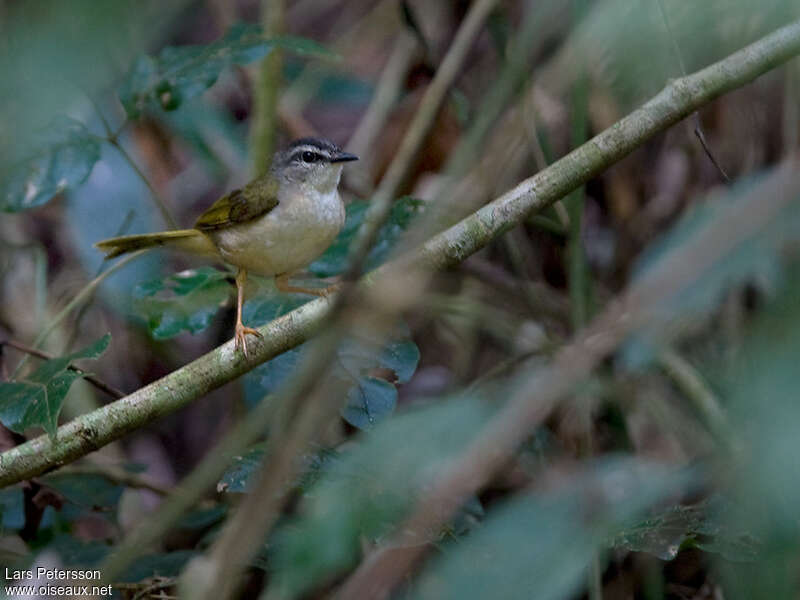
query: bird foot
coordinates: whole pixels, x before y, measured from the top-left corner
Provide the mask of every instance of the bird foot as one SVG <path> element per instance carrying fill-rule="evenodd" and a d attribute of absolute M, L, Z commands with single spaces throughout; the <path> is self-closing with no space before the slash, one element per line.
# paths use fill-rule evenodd
<path fill-rule="evenodd" d="M 244 326 L 240 321 L 235 327 L 235 349 L 241 349 L 246 359 L 248 355 L 246 337 L 249 334 L 259 338 L 263 338 L 262 334 L 255 329 Z"/>

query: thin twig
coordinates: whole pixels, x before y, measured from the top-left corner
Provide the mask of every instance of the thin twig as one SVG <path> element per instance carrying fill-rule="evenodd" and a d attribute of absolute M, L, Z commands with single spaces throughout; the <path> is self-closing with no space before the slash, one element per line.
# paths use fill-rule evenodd
<path fill-rule="evenodd" d="M 118 399 L 124 397 L 125 393 L 105 383 L 95 376 L 90 374 L 76 366 L 71 364 L 67 367 L 73 371 L 82 375 L 84 379 L 102 391 L 111 396 Z M 12 340 L 0 340 L 0 352 L 2 352 L 2 346 L 8 346 L 16 349 L 21 352 L 35 356 L 44 360 L 52 360 L 53 356 L 43 351 L 33 348 Z"/>

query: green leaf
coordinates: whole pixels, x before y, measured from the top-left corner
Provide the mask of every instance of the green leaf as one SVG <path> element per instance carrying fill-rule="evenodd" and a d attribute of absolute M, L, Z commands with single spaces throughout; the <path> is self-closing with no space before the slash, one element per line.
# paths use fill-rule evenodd
<path fill-rule="evenodd" d="M 162 279 L 151 280 L 136 286 L 133 293 L 134 301 L 134 310 L 143 317 L 152 336 L 158 340 L 173 337 L 185 331 L 196 333 L 207 328 L 218 310 L 228 302 L 232 289 L 228 281 L 231 274 L 209 267 L 200 268 L 183 271 Z"/>
<path fill-rule="evenodd" d="M 689 479 L 686 473 L 671 471 L 661 465 L 633 459 L 615 458 L 592 464 L 566 482 L 556 491 L 519 497 L 493 510 L 478 529 L 433 559 L 414 585 L 407 597 L 414 600 L 433 599 L 441 600 L 454 599 L 464 600 L 487 598 L 556 600 L 577 597 L 587 578 L 591 562 L 605 546 L 607 538 L 645 510 L 677 491 L 682 491 Z"/>
<path fill-rule="evenodd" d="M 206 529 L 220 522 L 224 518 L 229 508 L 225 505 L 221 504 L 207 508 L 195 509 L 184 515 L 176 524 L 176 528 L 182 530 L 191 530 L 193 531 Z"/>
<path fill-rule="evenodd" d="M 100 510 L 105 511 L 116 506 L 122 494 L 124 487 L 111 482 L 105 477 L 98 474 L 54 473 L 41 478 L 41 482 L 59 492 L 68 501 L 78 506 L 92 510 Z"/>
<path fill-rule="evenodd" d="M 111 548 L 108 544 L 100 541 L 83 541 L 71 535 L 59 534 L 51 542 L 42 548 L 39 554 L 47 552 L 56 553 L 60 559 L 60 564 L 66 567 L 81 568 L 92 568 L 97 566 L 108 554 Z"/>
<path fill-rule="evenodd" d="M 235 457 L 233 465 L 226 470 L 217 486 L 217 492 L 236 492 L 241 493 L 246 492 L 252 475 L 257 471 L 264 457 L 265 449 L 265 445 L 261 443 L 250 448 L 245 454 Z"/>
<path fill-rule="evenodd" d="M 612 541 L 612 546 L 630 551 L 649 553 L 663 560 L 672 560 L 683 547 L 690 546 L 699 548 L 707 552 L 719 554 L 724 559 L 737 562 L 754 560 L 758 553 L 759 544 L 751 534 L 740 527 L 732 527 L 730 502 L 719 496 L 691 505 L 678 505 L 670 507 L 664 511 L 618 533 Z"/>
<path fill-rule="evenodd" d="M 346 269 L 351 245 L 355 239 L 358 231 L 364 220 L 369 204 L 365 202 L 354 202 L 347 206 L 347 214 L 344 227 L 336 239 L 326 252 L 309 266 L 309 271 L 320 277 L 330 277 L 340 274 Z M 370 252 L 365 266 L 367 270 L 374 269 L 387 259 L 392 249 L 400 236 L 408 227 L 414 218 L 422 211 L 424 203 L 420 200 L 409 197 L 402 197 L 394 202 L 388 222 L 380 229 L 377 240 Z"/>
<path fill-rule="evenodd" d="M 394 385 L 384 380 L 371 377 L 365 377 L 359 379 L 354 386 L 350 388 L 347 394 L 347 403 L 341 412 L 342 417 L 349 423 L 360 430 L 370 430 L 379 422 L 391 414 L 394 410 L 397 400 L 397 390 Z"/>
<path fill-rule="evenodd" d="M 243 455 L 235 458 L 233 464 L 224 474 L 217 486 L 217 492 L 244 493 L 248 491 L 253 475 L 257 473 L 265 457 L 265 443 L 260 443 L 253 446 Z M 306 493 L 338 459 L 339 454 L 336 450 L 324 448 L 319 451 L 303 458 L 305 465 L 293 486 Z"/>
<path fill-rule="evenodd" d="M 21 529 L 25 523 L 23 491 L 19 486 L 0 490 L 0 531 L 11 529 Z"/>
<path fill-rule="evenodd" d="M 78 121 L 64 116 L 58 116 L 40 135 L 27 159 L 10 167 L 6 173 L 0 173 L 0 210 L 8 212 L 20 211 L 44 204 L 57 194 L 79 185 L 87 179 L 100 156 L 100 145 L 98 139 L 90 134 L 84 125 Z"/>
<path fill-rule="evenodd" d="M 243 308 L 243 319 L 249 326 L 256 327 L 266 324 L 279 317 L 312 300 L 310 297 L 300 294 L 286 294 L 275 292 L 263 297 L 255 298 L 246 302 Z"/>
<path fill-rule="evenodd" d="M 358 429 L 369 429 L 393 412 L 397 399 L 397 391 L 394 383 L 375 377 L 373 371 L 377 369 L 387 369 L 392 371 L 398 383 L 407 382 L 415 372 L 420 356 L 416 345 L 411 339 L 392 339 L 381 346 L 379 340 L 363 336 L 344 340 L 337 350 L 337 359 L 334 363 L 333 375 L 351 384 L 347 394 L 347 403 L 342 409 L 342 418 Z M 245 399 L 248 405 L 252 406 L 277 389 L 294 374 L 303 358 L 307 346 L 303 344 L 278 356 L 245 375 Z M 398 336 L 409 336 L 407 327 L 401 327 Z"/>
<path fill-rule="evenodd" d="M 797 518 L 797 508 L 800 503 L 800 463 L 797 459 L 798 435 L 800 420 L 798 357 L 800 353 L 800 266 L 795 247 L 793 268 L 786 275 L 787 284 L 773 300 L 764 304 L 744 334 L 739 352 L 721 364 L 723 397 L 727 399 L 728 414 L 734 429 L 733 438 L 741 442 L 733 464 L 725 468 L 734 476 L 731 511 L 725 517 L 725 527 L 749 532 L 760 546 L 753 566 L 737 564 L 728 574 L 731 586 L 737 588 L 736 598 L 785 598 L 796 593 L 797 581 L 794 569 L 790 566 L 800 553 L 800 523 Z"/>
<path fill-rule="evenodd" d="M 51 437 L 55 439 L 59 416 L 65 396 L 74 380 L 84 375 L 68 367 L 72 362 L 79 359 L 96 359 L 106 350 L 111 338 L 110 333 L 106 335 L 87 347 L 72 354 L 45 361 L 38 368 L 21 380 L 0 384 L 0 422 L 13 431 L 22 433 L 29 427 L 43 427 Z"/>
<path fill-rule="evenodd" d="M 137 118 L 147 108 L 159 106 L 164 110 L 173 110 L 179 107 L 183 101 L 198 95 L 213 85 L 226 67 L 236 64 L 246 64 L 261 59 L 276 47 L 298 54 L 309 55 L 332 55 L 325 48 L 310 40 L 289 36 L 266 38 L 260 26 L 253 24 L 238 24 L 231 27 L 224 37 L 214 42 L 203 45 L 189 45 L 164 48 L 157 57 L 140 56 L 119 88 L 120 100 L 130 118 Z"/>
<path fill-rule="evenodd" d="M 297 516 L 276 532 L 273 559 L 276 590 L 286 597 L 295 597 L 335 577 L 349 568 L 359 559 L 362 539 L 375 539 L 391 531 L 395 523 L 405 515 L 424 489 L 439 476 L 452 457 L 463 449 L 476 432 L 492 415 L 494 408 L 476 397 L 450 400 L 437 405 L 396 416 L 379 424 L 373 431 L 364 434 L 350 451 L 341 453 L 324 471 L 318 482 L 305 497 Z"/>

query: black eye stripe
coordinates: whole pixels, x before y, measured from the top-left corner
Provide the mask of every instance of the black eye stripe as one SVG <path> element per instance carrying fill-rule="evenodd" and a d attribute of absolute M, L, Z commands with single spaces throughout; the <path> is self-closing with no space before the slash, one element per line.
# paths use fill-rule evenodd
<path fill-rule="evenodd" d="M 311 163 L 319 162 L 325 159 L 325 156 L 316 151 L 310 150 L 304 150 L 296 152 L 292 155 L 292 161 L 296 162 L 300 162 Z"/>

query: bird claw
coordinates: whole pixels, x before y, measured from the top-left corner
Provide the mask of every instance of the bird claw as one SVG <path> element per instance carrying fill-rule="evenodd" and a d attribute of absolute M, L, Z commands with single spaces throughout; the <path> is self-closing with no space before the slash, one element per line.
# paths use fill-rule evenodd
<path fill-rule="evenodd" d="M 259 338 L 263 338 L 262 334 L 255 329 L 247 327 L 240 323 L 237 323 L 235 329 L 235 335 L 234 339 L 235 343 L 235 349 L 241 349 L 245 357 L 248 357 L 246 337 L 249 334 Z"/>

